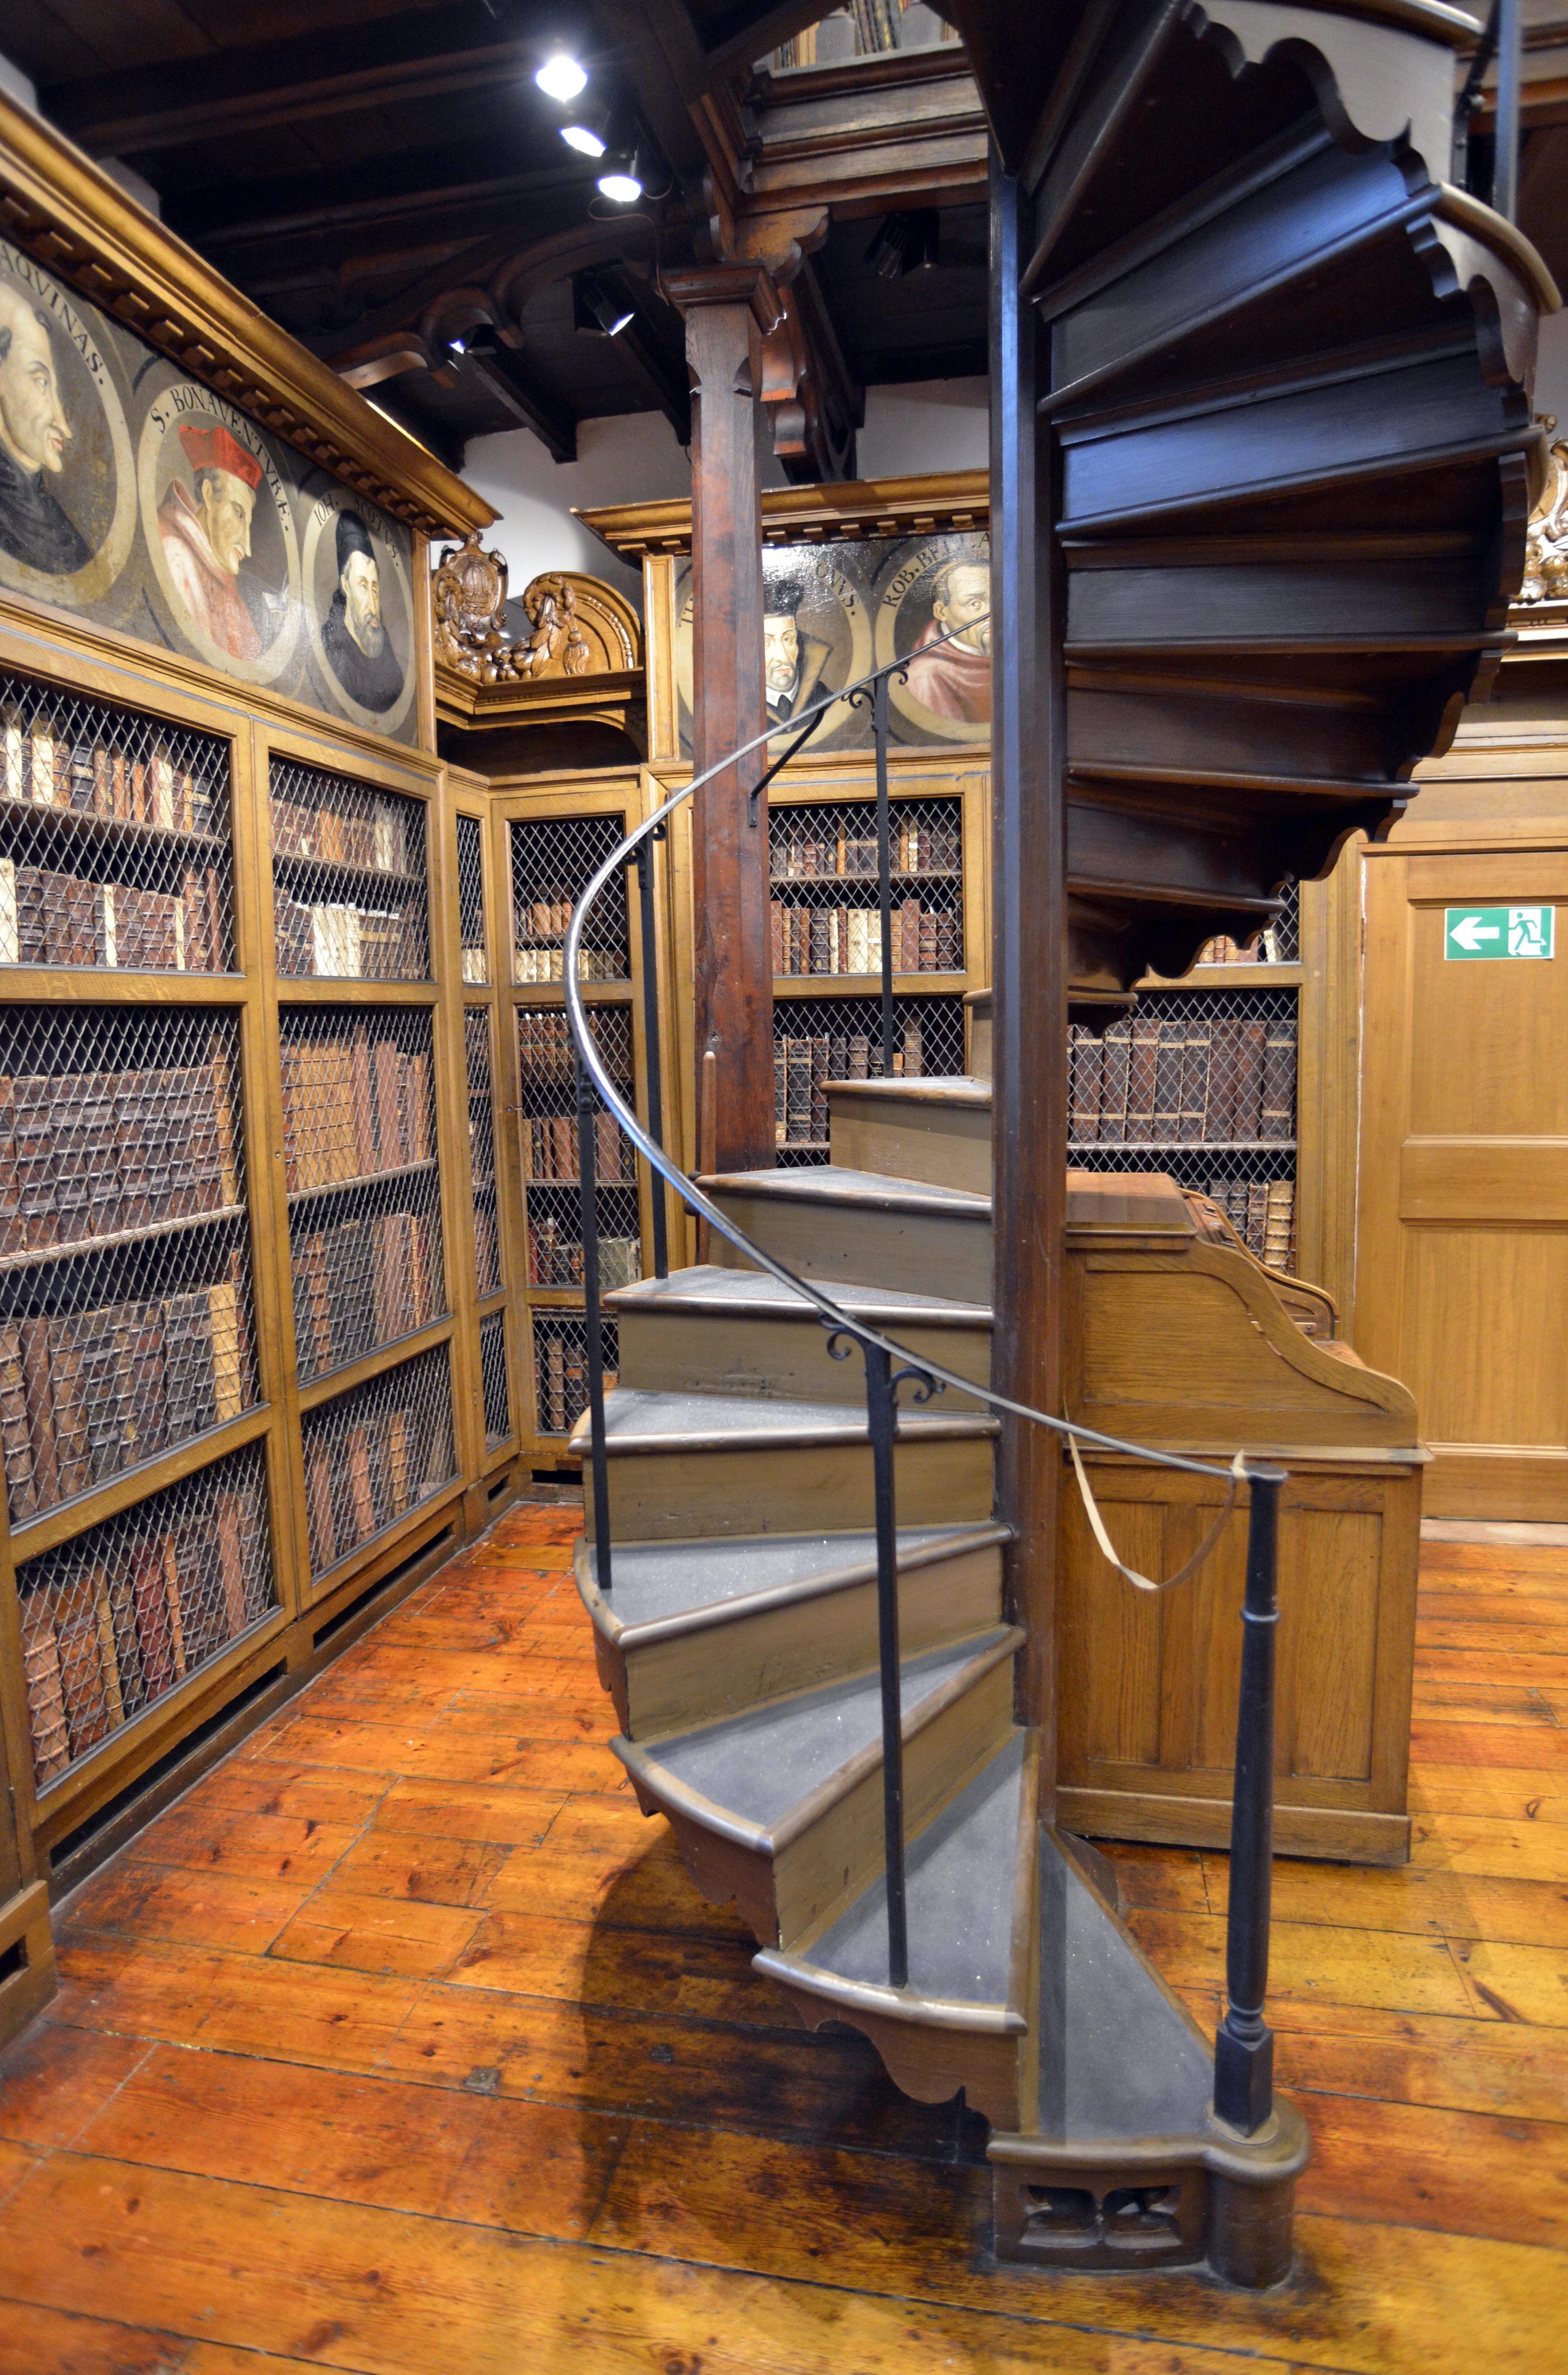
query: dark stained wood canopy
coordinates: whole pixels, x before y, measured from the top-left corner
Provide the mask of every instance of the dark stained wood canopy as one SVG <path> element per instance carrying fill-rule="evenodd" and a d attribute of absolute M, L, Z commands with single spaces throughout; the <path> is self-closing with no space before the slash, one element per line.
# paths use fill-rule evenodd
<path fill-rule="evenodd" d="M 866 384 L 984 371 L 984 129 L 963 51 L 953 41 L 779 77 L 757 74 L 752 63 L 822 14 L 819 5 L 605 0 L 566 10 L 540 0 L 12 0 L 3 49 L 37 84 L 42 111 L 93 157 L 127 164 L 158 192 L 165 220 L 275 318 L 455 465 L 467 438 L 525 424 L 562 460 L 584 417 L 662 408 L 684 441 L 690 418 L 681 322 L 659 293 L 659 270 L 706 260 L 727 244 L 738 207 L 768 217 L 788 247 L 802 206 L 822 192 L 834 207 L 808 229 L 809 262 L 794 264 L 799 331 L 832 421 L 785 464 L 796 478 L 842 475 Z M 559 138 L 563 111 L 536 89 L 534 68 L 560 42 L 573 50 L 640 145 L 654 206 L 624 212 L 597 195 L 594 165 Z M 879 277 L 866 252 L 885 213 L 937 208 L 934 262 L 901 279 Z M 572 276 L 593 267 L 632 322 L 615 338 L 578 325 Z"/>

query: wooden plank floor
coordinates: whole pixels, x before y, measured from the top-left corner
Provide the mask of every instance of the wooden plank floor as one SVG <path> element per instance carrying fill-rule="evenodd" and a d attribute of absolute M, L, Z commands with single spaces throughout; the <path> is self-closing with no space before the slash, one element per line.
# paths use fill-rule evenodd
<path fill-rule="evenodd" d="M 611 1727 L 570 1574 L 571 1512 L 518 1512 L 391 1617 L 83 1890 L 62 1928 L 64 1993 L 0 2064 L 0 2375 L 276 2375 L 299 2367 L 411 2375 L 913 2375 L 949 2369 L 1115 2375 L 1253 2375 L 1289 2366 L 1380 2375 L 1552 2373 L 1568 2354 L 1568 1553 L 1431 1543 L 1423 1568 L 1413 1864 L 1393 1873 L 1287 1862 L 1278 1867 L 1273 2001 L 1283 2073 L 1312 2123 L 1315 2157 L 1302 2192 L 1300 2276 L 1264 2300 L 1189 2278 L 1046 2278 L 983 2263 L 988 2183 L 976 2121 L 902 2101 L 858 2039 L 805 2037 L 749 1969 L 748 1939 L 687 1885 L 662 1826 L 643 1823 L 603 1743 Z M 1143 1942 L 1210 2022 L 1221 1967 L 1224 1860 L 1178 1850 L 1118 1850 Z"/>

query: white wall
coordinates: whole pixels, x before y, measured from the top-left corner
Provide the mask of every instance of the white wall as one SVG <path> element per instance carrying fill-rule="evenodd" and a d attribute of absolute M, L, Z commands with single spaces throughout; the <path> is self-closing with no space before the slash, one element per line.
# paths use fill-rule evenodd
<path fill-rule="evenodd" d="M 988 459 L 988 380 L 981 377 L 872 387 L 867 391 L 866 419 L 857 440 L 857 467 L 860 478 L 872 479 L 986 467 Z"/>
<path fill-rule="evenodd" d="M 557 465 L 533 432 L 524 429 L 470 441 L 463 476 L 501 515 L 485 541 L 495 544 L 508 562 L 511 596 L 519 596 L 531 578 L 548 570 L 579 570 L 603 578 L 640 600 L 641 574 L 623 565 L 572 514 L 573 510 L 690 494 L 689 460 L 662 413 L 589 419 L 578 426 L 576 462 Z M 859 471 L 865 478 L 985 466 L 987 381 L 967 378 L 868 390 L 866 424 L 858 440 Z M 764 486 L 783 485 L 783 472 L 768 455 L 762 473 Z"/>
<path fill-rule="evenodd" d="M 1559 424 L 1559 435 L 1568 434 L 1568 307 L 1541 323 L 1533 408 L 1539 414 L 1555 415 Z"/>
<path fill-rule="evenodd" d="M 536 436 L 524 428 L 468 443 L 463 477 L 501 516 L 484 540 L 500 549 L 509 564 L 509 595 L 518 597 L 534 576 L 549 570 L 574 570 L 599 576 L 640 602 L 642 574 L 618 561 L 602 542 L 570 514 L 575 509 L 690 494 L 690 462 L 664 415 L 655 412 L 584 420 L 577 429 L 577 461 L 557 465 Z"/>

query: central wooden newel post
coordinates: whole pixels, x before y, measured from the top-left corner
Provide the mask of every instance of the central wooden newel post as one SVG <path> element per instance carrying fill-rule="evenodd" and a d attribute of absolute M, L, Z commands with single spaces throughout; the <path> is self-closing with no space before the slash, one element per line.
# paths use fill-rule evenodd
<path fill-rule="evenodd" d="M 699 773 L 763 731 L 764 723 L 760 490 L 758 443 L 762 340 L 779 318 L 779 301 L 772 278 L 762 266 L 748 261 L 676 272 L 666 277 L 665 292 L 684 314 L 692 387 L 693 769 Z M 712 1049 L 716 1059 L 717 1091 L 713 1161 L 721 1172 L 772 1165 L 775 1141 L 766 798 L 748 798 L 765 769 L 766 751 L 759 750 L 722 774 L 694 797 L 692 823 L 695 1037 L 699 1062 Z"/>

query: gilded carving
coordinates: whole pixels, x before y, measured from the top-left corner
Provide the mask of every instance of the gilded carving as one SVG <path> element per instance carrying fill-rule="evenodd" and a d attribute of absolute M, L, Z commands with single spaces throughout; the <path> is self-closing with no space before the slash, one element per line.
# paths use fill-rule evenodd
<path fill-rule="evenodd" d="M 1551 440 L 1558 424 L 1554 416 L 1541 417 L 1549 442 L 1547 483 L 1529 523 L 1525 573 L 1516 604 L 1524 608 L 1549 602 L 1568 601 L 1568 443 Z"/>

